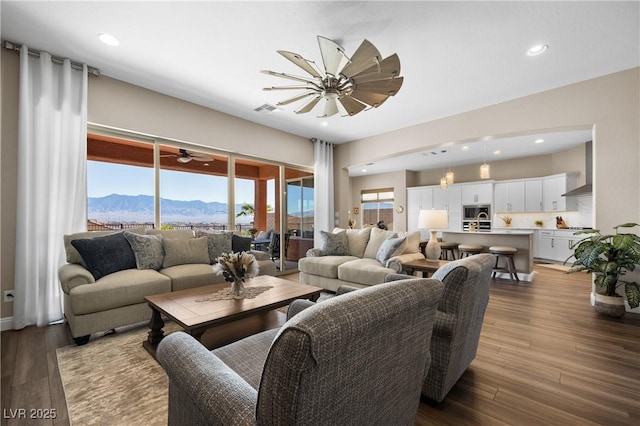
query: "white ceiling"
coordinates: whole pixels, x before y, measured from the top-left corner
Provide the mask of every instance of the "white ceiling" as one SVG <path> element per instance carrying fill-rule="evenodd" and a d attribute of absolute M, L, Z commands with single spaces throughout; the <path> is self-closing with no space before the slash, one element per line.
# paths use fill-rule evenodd
<path fill-rule="evenodd" d="M 102 74 L 297 135 L 340 143 L 375 135 L 630 68 L 640 66 L 640 2 L 630 2 L 403 2 L 397 1 L 363 2 L 348 1 L 278 2 L 205 1 L 195 2 L 108 2 L 1 1 L 1 38 L 100 68 Z M 398 53 L 405 82 L 398 94 L 379 107 L 351 117 L 316 118 L 320 110 L 298 116 L 292 112 L 301 105 L 294 102 L 276 114 L 253 111 L 264 103 L 273 104 L 296 93 L 261 91 L 266 86 L 290 84 L 285 80 L 259 73 L 263 69 L 300 75 L 305 73 L 275 52 L 280 49 L 296 52 L 321 64 L 316 35 L 336 40 L 350 56 L 366 37 L 385 56 Z M 120 39 L 119 47 L 108 47 L 98 40 L 97 33 L 108 32 Z M 535 43 L 549 44 L 546 54 L 530 58 L 524 52 Z M 492 152 L 495 147 L 484 144 L 486 150 Z M 401 158 L 403 170 L 409 158 Z"/>

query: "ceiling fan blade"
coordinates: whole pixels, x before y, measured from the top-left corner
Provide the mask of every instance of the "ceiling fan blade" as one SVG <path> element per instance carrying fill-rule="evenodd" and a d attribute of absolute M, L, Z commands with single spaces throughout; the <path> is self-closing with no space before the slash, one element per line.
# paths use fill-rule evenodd
<path fill-rule="evenodd" d="M 357 100 L 356 100 L 349 96 L 343 96 L 339 98 L 340 102 L 350 116 L 355 115 L 363 110 L 368 106 Z"/>
<path fill-rule="evenodd" d="M 321 36 L 317 36 L 318 41 L 326 73 L 335 76 L 337 76 L 344 67 L 349 61 L 344 53 L 344 49 L 337 43 L 327 38 Z"/>
<path fill-rule="evenodd" d="M 381 62 L 370 67 L 358 74 L 353 76 L 352 79 L 356 84 L 364 82 L 373 81 L 381 79 L 397 77 L 400 73 L 400 62 L 396 53 L 382 60 Z"/>
<path fill-rule="evenodd" d="M 317 83 L 315 81 L 302 77 L 300 77 L 284 73 L 280 73 L 268 70 L 260 70 L 261 73 L 292 80 L 297 81 L 304 82 L 312 85 L 317 86 Z"/>
<path fill-rule="evenodd" d="M 373 59 L 376 58 L 379 62 L 381 56 L 377 48 L 365 38 L 351 58 L 351 62 L 345 66 L 341 73 L 345 76 L 349 78 L 367 69 L 376 64 Z"/>
<path fill-rule="evenodd" d="M 300 55 L 296 53 L 280 50 L 277 51 L 277 52 L 296 65 L 307 72 L 311 75 L 315 77 L 322 78 L 321 74 L 311 65 L 311 61 L 307 60 Z"/>
<path fill-rule="evenodd" d="M 319 117 L 329 117 L 339 113 L 339 111 L 337 105 L 336 98 L 334 97 L 325 97 L 326 101 L 325 103 L 323 115 Z"/>
<path fill-rule="evenodd" d="M 186 156 L 198 161 L 213 161 L 213 158 L 203 153 L 192 151 L 185 151 Z"/>
<path fill-rule="evenodd" d="M 314 88 L 307 85 L 293 85 L 291 86 L 276 86 L 266 87 L 262 89 L 263 91 L 284 90 L 305 90 L 305 89 L 309 90 L 309 89 L 313 90 Z"/>
<path fill-rule="evenodd" d="M 277 103 L 277 105 L 281 106 L 282 105 L 286 105 L 300 100 L 309 96 L 316 95 L 317 95 L 317 92 L 311 91 L 292 97 L 284 100 Z"/>
<path fill-rule="evenodd" d="M 383 95 L 370 92 L 362 91 L 358 90 L 354 90 L 350 96 L 357 100 L 358 100 L 366 104 L 377 108 L 379 106 L 386 101 L 389 96 L 387 95 Z"/>
<path fill-rule="evenodd" d="M 312 110 L 316 105 L 322 98 L 319 94 L 318 96 L 312 99 L 300 109 L 293 111 L 298 114 L 306 113 Z"/>
<path fill-rule="evenodd" d="M 390 96 L 394 96 L 400 89 L 402 85 L 403 81 L 403 77 L 391 78 L 393 79 L 380 80 L 356 84 L 354 89 L 359 91 L 370 92 Z"/>

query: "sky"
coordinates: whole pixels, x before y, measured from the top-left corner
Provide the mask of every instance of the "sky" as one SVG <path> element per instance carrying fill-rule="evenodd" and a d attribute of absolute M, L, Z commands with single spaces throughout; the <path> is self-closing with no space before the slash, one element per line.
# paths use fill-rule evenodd
<path fill-rule="evenodd" d="M 154 172 L 152 168 L 131 166 L 95 161 L 87 161 L 87 189 L 89 197 L 102 197 L 113 194 L 128 195 L 154 195 Z M 161 194 L 162 198 L 185 201 L 200 200 L 206 202 L 216 202 L 227 203 L 227 179 L 223 177 L 204 175 L 200 174 L 161 170 L 160 178 Z M 237 179 L 235 184 L 236 190 L 236 204 L 248 203 L 253 205 L 254 197 L 254 182 L 246 179 Z M 268 192 L 267 203 L 273 206 L 275 205 L 275 194 L 272 186 Z"/>

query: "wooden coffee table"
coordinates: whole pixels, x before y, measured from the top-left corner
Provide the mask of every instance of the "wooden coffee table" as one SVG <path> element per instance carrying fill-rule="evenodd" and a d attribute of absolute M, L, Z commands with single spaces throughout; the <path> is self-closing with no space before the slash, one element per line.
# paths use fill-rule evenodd
<path fill-rule="evenodd" d="M 250 279 L 245 283 L 245 287 L 256 287 L 269 286 L 273 287 L 253 298 L 222 300 L 197 301 L 218 291 L 230 287 L 230 283 L 223 283 L 144 297 L 153 312 L 149 325 L 150 329 L 147 340 L 142 343 L 145 349 L 155 357 L 155 349 L 165 335 L 163 330 L 164 324 L 163 315 L 176 322 L 183 330 L 199 340 L 207 329 L 219 325 L 228 323 L 252 316 L 261 314 L 287 305 L 296 299 L 309 299 L 315 301 L 320 296 L 321 288 L 275 277 L 265 275 Z"/>
<path fill-rule="evenodd" d="M 419 259 L 408 262 L 402 263 L 403 268 L 406 269 L 409 274 L 412 274 L 417 271 L 423 272 L 427 277 L 431 275 L 441 267 L 445 265 L 451 261 L 445 260 L 439 260 L 436 262 L 430 262 L 425 259 Z"/>

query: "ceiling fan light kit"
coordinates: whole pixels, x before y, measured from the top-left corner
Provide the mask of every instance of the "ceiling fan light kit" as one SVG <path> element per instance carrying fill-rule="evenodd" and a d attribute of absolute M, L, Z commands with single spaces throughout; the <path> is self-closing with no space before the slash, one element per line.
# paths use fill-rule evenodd
<path fill-rule="evenodd" d="M 375 46 L 365 39 L 350 59 L 339 44 L 325 37 L 317 36 L 324 69 L 319 69 L 313 61 L 308 60 L 296 53 L 281 50 L 277 52 L 309 74 L 311 78 L 298 76 L 266 70 L 260 71 L 266 74 L 303 83 L 295 85 L 264 87 L 264 91 L 289 90 L 302 90 L 303 92 L 277 103 L 278 107 L 303 100 L 308 100 L 294 112 L 298 114 L 309 113 L 323 100 L 323 113 L 318 118 L 330 117 L 339 113 L 338 103 L 350 117 L 364 110 L 378 107 L 400 90 L 404 79 L 400 75 L 400 63 L 397 53 L 383 59 Z"/>

